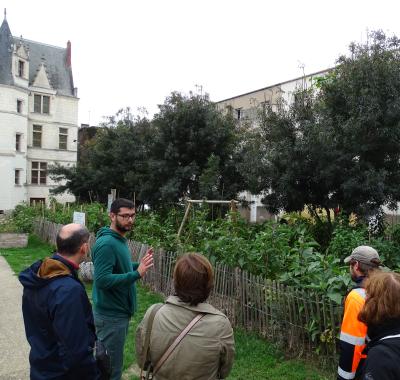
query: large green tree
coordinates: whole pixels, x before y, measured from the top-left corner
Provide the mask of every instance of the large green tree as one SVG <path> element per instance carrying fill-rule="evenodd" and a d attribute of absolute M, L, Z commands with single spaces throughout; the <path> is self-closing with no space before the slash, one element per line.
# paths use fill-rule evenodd
<path fill-rule="evenodd" d="M 332 196 L 345 210 L 365 214 L 371 213 L 384 204 L 395 205 L 400 199 L 400 42 L 397 37 L 388 37 L 381 31 L 370 33 L 368 40 L 365 44 L 351 44 L 349 56 L 340 57 L 337 68 L 321 84 L 321 97 L 324 106 L 323 113 L 332 130 L 332 137 L 340 154 L 336 160 L 341 169 L 341 181 L 332 191 Z"/>
<path fill-rule="evenodd" d="M 237 169 L 239 134 L 235 127 L 235 123 L 230 115 L 221 113 L 207 97 L 194 95 L 186 96 L 173 92 L 165 101 L 152 121 L 144 117 L 134 117 L 129 109 L 120 111 L 104 123 L 94 138 L 87 143 L 76 167 L 68 169 L 58 165 L 51 169 L 51 175 L 56 181 L 66 180 L 65 185 L 56 187 L 55 192 L 71 191 L 82 200 L 94 199 L 104 201 L 111 188 L 117 188 L 117 195 L 131 198 L 135 195 L 138 204 L 146 204 L 156 207 L 181 201 L 184 197 L 197 198 L 232 199 L 244 186 L 244 182 Z"/>
<path fill-rule="evenodd" d="M 244 186 L 243 180 L 236 168 L 236 162 L 238 158 L 236 155 L 239 138 L 233 118 L 228 114 L 221 113 L 207 97 L 195 95 L 185 96 L 179 93 L 175 92 L 165 99 L 164 104 L 159 106 L 159 111 L 154 117 L 152 122 L 155 132 L 151 163 L 150 163 L 152 179 L 149 183 L 152 187 L 151 191 L 152 203 L 156 204 L 160 202 L 175 202 L 185 197 L 198 198 L 230 199 L 235 197 Z"/>
<path fill-rule="evenodd" d="M 393 205 L 400 200 L 400 71 L 399 40 L 395 37 L 388 38 L 381 32 L 372 32 L 366 44 L 351 44 L 349 56 L 340 57 L 338 64 L 327 76 L 320 78 L 312 88 L 299 88 L 294 102 L 289 105 L 279 104 L 261 113 L 260 126 L 243 145 L 247 152 L 251 151 L 252 138 L 259 145 L 257 161 L 249 160 L 243 165 L 246 172 L 253 171 L 257 180 L 248 182 L 252 190 L 265 192 L 264 202 L 270 211 L 275 212 L 279 210 L 298 211 L 307 206 L 318 219 L 316 209 L 321 208 L 330 209 L 338 206 L 347 213 L 354 212 L 360 215 L 371 214 L 385 204 Z"/>
<path fill-rule="evenodd" d="M 295 95 L 296 101 L 289 104 L 282 102 L 266 109 L 260 111 L 259 126 L 249 131 L 246 139 L 242 146 L 244 161 L 240 169 L 247 173 L 246 177 L 250 190 L 254 193 L 264 192 L 263 201 L 269 211 L 275 213 L 284 210 L 289 212 L 294 211 L 302 211 L 306 206 L 315 217 L 319 218 L 317 210 L 322 208 L 327 210 L 336 206 L 336 201 L 332 199 L 331 190 L 334 186 L 333 182 L 337 179 L 337 173 L 340 169 L 335 164 L 335 148 L 328 132 L 321 128 L 320 109 L 319 100 L 314 89 L 298 89 Z"/>
<path fill-rule="evenodd" d="M 79 159 L 76 167 L 66 168 L 59 165 L 54 166 L 50 171 L 52 178 L 58 181 L 64 180 L 65 184 L 57 187 L 53 192 L 60 193 L 68 190 L 83 201 L 91 200 L 106 201 L 111 188 L 116 188 L 118 196 L 132 198 L 136 196 L 139 205 L 146 202 L 146 186 L 149 170 L 148 166 L 151 154 L 152 132 L 152 125 L 146 117 L 134 116 L 129 109 L 122 109 L 114 116 L 108 118 L 98 130 L 95 137 L 87 142 Z"/>

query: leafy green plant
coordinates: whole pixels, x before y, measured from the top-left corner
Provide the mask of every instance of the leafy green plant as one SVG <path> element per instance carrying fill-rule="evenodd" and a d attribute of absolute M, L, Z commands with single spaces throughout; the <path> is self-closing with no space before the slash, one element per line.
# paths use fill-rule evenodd
<path fill-rule="evenodd" d="M 367 239 L 368 235 L 367 229 L 365 226 L 361 225 L 354 227 L 348 225 L 344 224 L 338 224 L 333 232 L 331 241 L 326 251 L 327 253 L 335 256 L 342 260 L 349 255 L 353 249 L 359 245 L 365 244 L 369 244 Z"/>
<path fill-rule="evenodd" d="M 34 221 L 41 213 L 41 209 L 40 205 L 36 207 L 32 206 L 28 206 L 27 204 L 23 203 L 16 206 L 12 214 L 12 222 L 16 227 L 18 232 L 24 232 L 29 233 L 33 231 L 33 225 Z"/>

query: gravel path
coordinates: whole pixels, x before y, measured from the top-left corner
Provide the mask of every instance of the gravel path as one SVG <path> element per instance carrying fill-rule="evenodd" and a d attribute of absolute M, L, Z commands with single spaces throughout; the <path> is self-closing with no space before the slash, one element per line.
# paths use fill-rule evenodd
<path fill-rule="evenodd" d="M 29 379 L 29 346 L 26 339 L 21 308 L 22 286 L 4 258 L 0 255 L 0 380 L 25 380 Z"/>

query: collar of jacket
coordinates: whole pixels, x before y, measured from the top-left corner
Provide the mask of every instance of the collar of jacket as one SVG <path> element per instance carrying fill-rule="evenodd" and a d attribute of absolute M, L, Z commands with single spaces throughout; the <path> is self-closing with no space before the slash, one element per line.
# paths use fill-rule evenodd
<path fill-rule="evenodd" d="M 200 303 L 195 306 L 190 305 L 180 300 L 179 297 L 175 296 L 169 296 L 165 302 L 167 304 L 172 304 L 193 311 L 197 313 L 202 313 L 220 315 L 224 316 L 224 314 L 218 310 L 216 309 L 211 305 L 207 303 Z"/>
<path fill-rule="evenodd" d="M 77 271 L 79 269 L 79 265 L 70 260 L 69 260 L 65 257 L 62 256 L 58 253 L 53 254 L 55 255 L 52 257 L 60 261 L 66 265 L 67 265 L 69 269 Z M 54 256 L 58 256 L 56 257 L 54 257 Z"/>
<path fill-rule="evenodd" d="M 72 274 L 75 274 L 76 270 L 77 270 L 73 264 L 68 260 L 63 257 L 57 253 L 53 253 L 55 254 L 51 258 L 57 260 L 61 262 L 65 265 L 70 269 Z"/>
<path fill-rule="evenodd" d="M 363 287 L 363 282 L 365 278 L 365 276 L 360 276 L 358 277 L 353 281 L 357 284 L 351 289 L 363 288 L 364 286 Z"/>
<path fill-rule="evenodd" d="M 78 280 L 77 274 L 74 265 L 68 260 L 56 253 L 50 258 L 44 259 L 40 266 L 38 270 L 37 275 L 42 278 L 49 279 L 55 278 L 61 276 L 71 276 L 77 280 Z"/>

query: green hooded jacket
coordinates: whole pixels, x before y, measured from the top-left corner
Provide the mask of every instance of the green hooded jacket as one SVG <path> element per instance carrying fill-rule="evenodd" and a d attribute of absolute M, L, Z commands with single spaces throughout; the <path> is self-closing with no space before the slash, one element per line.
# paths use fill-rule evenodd
<path fill-rule="evenodd" d="M 136 310 L 136 291 L 135 282 L 140 279 L 140 275 L 137 270 L 139 264 L 131 262 L 131 253 L 127 243 L 127 239 L 108 227 L 103 227 L 98 231 L 96 240 L 91 253 L 94 266 L 94 282 L 92 294 L 95 312 L 102 315 L 113 317 L 131 317 Z"/>

